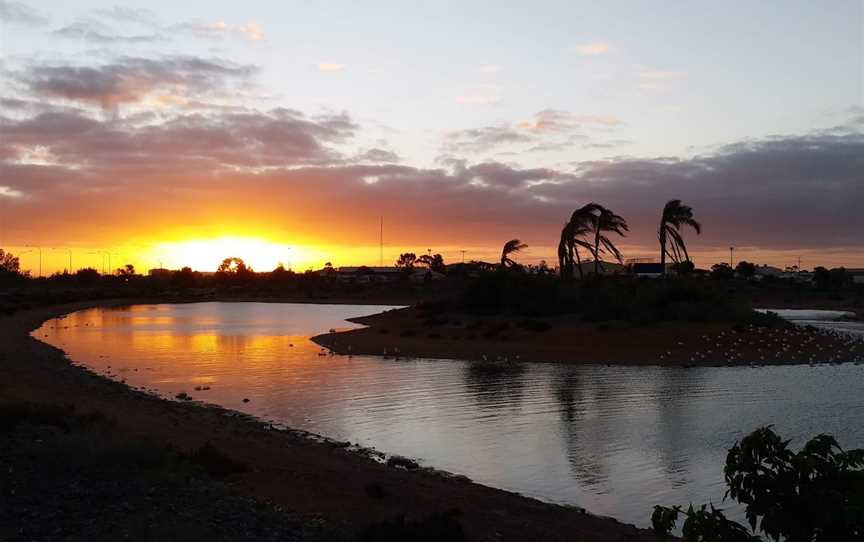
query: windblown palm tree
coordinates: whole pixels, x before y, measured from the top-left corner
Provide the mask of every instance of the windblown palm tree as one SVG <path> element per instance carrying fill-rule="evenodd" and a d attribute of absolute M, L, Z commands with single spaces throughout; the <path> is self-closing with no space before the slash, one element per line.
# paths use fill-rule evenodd
<path fill-rule="evenodd" d="M 629 228 L 624 218 L 605 207 L 598 205 L 595 211 L 595 221 L 593 226 L 594 238 L 593 255 L 594 253 L 594 270 L 595 274 L 599 274 L 600 262 L 599 254 L 602 252 L 610 252 L 619 262 L 623 262 L 621 253 L 611 240 L 607 237 L 606 232 L 615 233 L 623 237 Z"/>
<path fill-rule="evenodd" d="M 681 200 L 675 199 L 667 202 L 664 207 L 658 234 L 661 251 L 661 264 L 663 275 L 666 273 L 665 266 L 667 254 L 676 264 L 685 261 L 690 261 L 681 231 L 683 226 L 690 226 L 696 231 L 697 235 L 701 233 L 701 224 L 693 218 L 692 207 L 682 204 Z"/>
<path fill-rule="evenodd" d="M 502 252 L 500 264 L 502 268 L 516 266 L 516 262 L 509 257 L 512 254 L 514 254 L 528 247 L 528 245 L 523 243 L 518 239 L 513 239 L 505 243 Z"/>
<path fill-rule="evenodd" d="M 573 279 L 574 258 L 580 274 L 580 278 L 584 278 L 579 251 L 579 247 L 585 248 L 589 253 L 593 253 L 593 245 L 583 238 L 593 231 L 593 225 L 596 220 L 596 214 L 601 206 L 595 203 L 589 203 L 574 211 L 570 219 L 563 227 L 559 244 L 559 269 L 562 279 Z"/>

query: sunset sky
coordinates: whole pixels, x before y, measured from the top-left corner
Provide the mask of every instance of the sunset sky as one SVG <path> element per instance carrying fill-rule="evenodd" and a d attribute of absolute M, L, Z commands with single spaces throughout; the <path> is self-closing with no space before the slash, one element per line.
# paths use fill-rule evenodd
<path fill-rule="evenodd" d="M 330 261 L 335 265 L 378 264 L 379 217 L 383 216 L 386 265 L 404 250 L 442 252 L 447 260 L 492 259 L 506 240 L 517 237 L 531 245 L 522 262 L 554 261 L 558 232 L 573 209 L 592 200 L 607 205 L 630 221 L 631 234 L 620 243 L 626 258 L 657 256 L 656 228 L 664 201 L 683 198 L 703 224 L 703 235 L 686 237 L 699 267 L 729 259 L 729 245 L 739 247 L 734 257 L 784 267 L 791 264 L 864 267 L 864 27 L 861 0 L 733 2 L 449 2 L 150 1 L 145 9 L 114 1 L 0 2 L 0 246 L 22 255 L 22 266 L 36 271 L 41 246 L 44 273 L 74 265 L 100 267 L 110 253 L 113 267 L 131 261 L 137 268 L 190 266 L 211 271 L 224 256 L 240 256 L 259 270 L 270 270 L 280 261 L 301 270 Z"/>

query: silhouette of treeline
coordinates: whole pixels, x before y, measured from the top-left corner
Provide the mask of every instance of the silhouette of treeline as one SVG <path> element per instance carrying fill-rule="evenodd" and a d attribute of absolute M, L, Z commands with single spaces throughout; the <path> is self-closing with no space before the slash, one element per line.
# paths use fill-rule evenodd
<path fill-rule="evenodd" d="M 132 265 L 126 265 L 105 276 L 90 267 L 37 279 L 22 271 L 17 257 L 0 249 L 0 288 L 0 305 L 9 306 L 9 288 L 37 286 L 44 291 L 30 290 L 28 299 L 55 296 L 62 290 L 85 289 L 91 297 L 179 295 L 189 297 L 237 296 L 269 298 L 298 297 L 323 300 L 339 296 L 374 298 L 395 293 L 426 298 L 433 296 L 448 299 L 453 308 L 475 312 L 528 314 L 534 316 L 572 314 L 589 321 L 618 320 L 643 323 L 672 320 L 733 321 L 760 319 L 750 311 L 750 301 L 775 279 L 769 276 L 758 282 L 749 282 L 758 269 L 753 263 L 742 261 L 734 268 L 727 263 L 717 263 L 708 271 L 695 269 L 684 239 L 684 229 L 690 227 L 698 234 L 703 230 L 690 207 L 676 199 L 668 201 L 661 212 L 657 234 L 660 263 L 653 266 L 663 280 L 640 280 L 622 271 L 623 255 L 614 241 L 630 232 L 626 219 L 595 201 L 573 210 L 558 237 L 558 266 L 550 267 L 544 260 L 535 265 L 521 265 L 516 258 L 528 246 L 517 237 L 504 243 L 499 262 L 446 263 L 442 254 L 403 252 L 394 263 L 399 273 L 363 266 L 347 271 L 327 262 L 322 270 L 297 273 L 280 265 L 271 271 L 255 271 L 238 256 L 226 257 L 215 273 L 201 273 L 186 267 L 176 271 L 158 269 L 143 277 Z M 804 289 L 827 291 L 839 301 L 851 291 L 854 306 L 862 306 L 862 290 L 843 269 L 819 268 L 814 271 L 812 284 L 780 285 L 791 293 L 781 299 L 785 304 L 801 300 Z"/>

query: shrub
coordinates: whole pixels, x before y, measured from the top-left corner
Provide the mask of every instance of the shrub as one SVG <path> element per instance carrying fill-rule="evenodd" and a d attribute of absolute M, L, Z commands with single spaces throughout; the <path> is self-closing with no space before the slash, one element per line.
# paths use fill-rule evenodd
<path fill-rule="evenodd" d="M 850 542 L 864 539 L 864 450 L 843 450 L 834 438 L 828 435 L 819 435 L 811 440 L 797 453 L 789 449 L 789 441 L 785 441 L 768 426 L 755 431 L 729 450 L 724 471 L 728 497 L 744 505 L 750 529 L 725 517 L 722 510 L 704 505 L 696 509 L 691 505 L 686 511 L 679 506 L 671 508 L 656 506 L 652 518 L 653 528 L 661 539 L 667 538 L 680 516 L 684 516 L 682 534 L 686 542 L 748 542 L 761 540 L 757 533 L 762 533 L 773 541 L 786 540 L 792 542 Z"/>

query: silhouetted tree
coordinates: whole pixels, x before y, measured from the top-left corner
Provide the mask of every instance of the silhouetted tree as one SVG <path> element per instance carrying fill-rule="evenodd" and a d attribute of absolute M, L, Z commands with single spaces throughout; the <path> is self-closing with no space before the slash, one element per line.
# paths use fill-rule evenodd
<path fill-rule="evenodd" d="M 96 269 L 92 268 L 83 268 L 76 271 L 75 276 L 77 281 L 83 284 L 92 284 L 99 280 L 100 274 Z"/>
<path fill-rule="evenodd" d="M 416 259 L 416 263 L 424 265 L 431 270 L 436 272 L 443 273 L 446 271 L 446 266 L 444 262 L 443 258 L 439 253 L 434 255 L 423 255 Z"/>
<path fill-rule="evenodd" d="M 678 275 L 682 275 L 683 276 L 692 274 L 695 270 L 695 266 L 693 262 L 689 260 L 679 262 L 675 263 L 672 267 Z"/>
<path fill-rule="evenodd" d="M 199 281 L 199 277 L 200 273 L 195 272 L 189 267 L 184 267 L 178 271 L 175 271 L 171 276 L 171 285 L 176 288 L 183 289 L 187 289 L 195 287 Z"/>
<path fill-rule="evenodd" d="M 756 265 L 750 262 L 744 261 L 740 261 L 737 265 L 735 269 L 735 273 L 739 276 L 743 278 L 748 279 L 752 278 L 755 274 L 756 270 Z"/>
<path fill-rule="evenodd" d="M 224 259 L 217 269 L 217 273 L 241 275 L 252 272 L 251 268 L 248 268 L 244 261 L 240 258 L 236 257 L 230 257 Z"/>
<path fill-rule="evenodd" d="M 510 256 L 528 247 L 529 246 L 518 239 L 511 239 L 503 246 L 500 265 L 503 268 L 515 266 L 516 262 L 510 258 Z"/>
<path fill-rule="evenodd" d="M 726 280 L 734 278 L 734 271 L 728 263 L 722 262 L 723 263 L 714 264 L 711 268 L 710 277 L 714 279 Z"/>
<path fill-rule="evenodd" d="M 690 261 L 689 255 L 686 248 L 681 231 L 683 226 L 690 226 L 696 231 L 697 235 L 701 234 L 701 224 L 693 218 L 692 208 L 684 204 L 678 198 L 667 202 L 664 207 L 658 232 L 658 237 L 661 249 L 661 258 L 662 274 L 666 274 L 666 259 L 667 255 L 671 257 L 674 263 L 679 263 L 683 261 Z"/>
<path fill-rule="evenodd" d="M 623 263 L 622 255 L 618 249 L 611 240 L 607 237 L 606 233 L 614 233 L 620 236 L 625 236 L 625 232 L 630 230 L 624 218 L 607 208 L 598 205 L 596 211 L 596 218 L 593 226 L 594 240 L 594 269 L 595 275 L 599 274 L 600 259 L 598 255 L 602 252 L 608 252 L 620 262 Z"/>
<path fill-rule="evenodd" d="M 590 253 L 594 253 L 594 245 L 585 238 L 592 233 L 596 220 L 596 216 L 602 206 L 592 202 L 583 206 L 572 213 L 570 219 L 562 229 L 558 248 L 559 264 L 559 272 L 562 278 L 569 280 L 573 278 L 573 267 L 578 266 L 580 278 L 584 278 L 584 273 L 581 264 L 581 257 L 579 251 L 579 246 L 585 249 Z"/>
<path fill-rule="evenodd" d="M 761 533 L 773 541 L 806 542 L 848 542 L 864 540 L 864 449 L 844 450 L 832 436 L 824 434 L 814 437 L 798 453 L 789 449 L 790 440 L 784 440 L 768 426 L 755 431 L 734 445 L 728 452 L 724 473 L 728 497 L 745 506 L 745 515 L 750 528 L 726 518 L 723 511 L 707 505 L 696 508 L 691 504 L 687 510 L 677 506 L 671 508 L 656 506 L 652 515 L 652 524 L 660 539 L 666 539 L 674 528 L 679 516 L 683 516 L 682 534 L 685 542 L 755 542 L 764 540 L 756 533 Z"/>
<path fill-rule="evenodd" d="M 416 262 L 417 262 L 417 258 L 416 254 L 408 252 L 409 253 L 402 253 L 399 257 L 396 262 L 396 267 L 407 269 L 412 269 Z"/>
<path fill-rule="evenodd" d="M 135 275 L 135 270 L 134 265 L 130 264 L 126 264 L 126 265 L 116 270 L 115 274 L 121 277 L 128 278 Z"/>
<path fill-rule="evenodd" d="M 821 289 L 836 288 L 840 288 L 850 281 L 845 268 L 834 268 L 830 270 L 822 266 L 814 267 L 813 278 L 813 282 L 815 286 Z"/>
<path fill-rule="evenodd" d="M 12 253 L 6 252 L 0 247 L 0 274 L 11 275 L 18 275 L 20 272 L 20 263 L 19 258 L 15 256 Z"/>

